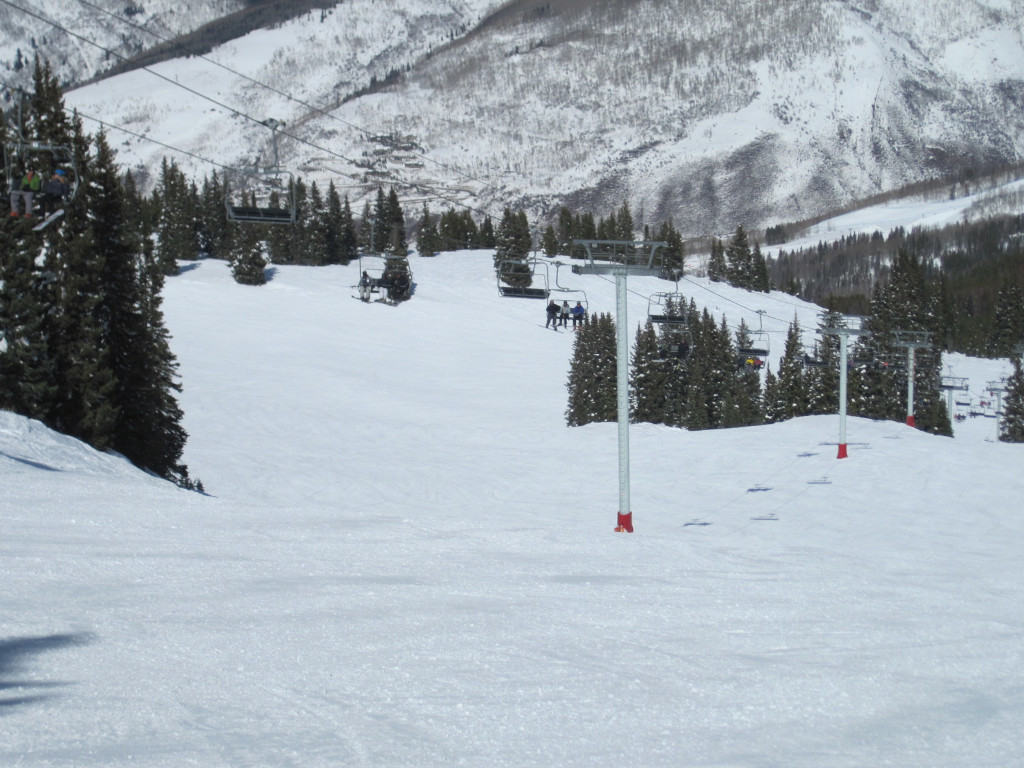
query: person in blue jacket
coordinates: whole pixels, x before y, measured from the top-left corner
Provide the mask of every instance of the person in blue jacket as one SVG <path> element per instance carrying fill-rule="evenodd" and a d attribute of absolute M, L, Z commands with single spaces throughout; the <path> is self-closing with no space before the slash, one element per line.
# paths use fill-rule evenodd
<path fill-rule="evenodd" d="M 573 330 L 577 329 L 578 325 L 582 325 L 585 318 L 586 312 L 580 301 L 577 301 L 576 305 L 572 308 L 571 313 L 572 316 Z"/>

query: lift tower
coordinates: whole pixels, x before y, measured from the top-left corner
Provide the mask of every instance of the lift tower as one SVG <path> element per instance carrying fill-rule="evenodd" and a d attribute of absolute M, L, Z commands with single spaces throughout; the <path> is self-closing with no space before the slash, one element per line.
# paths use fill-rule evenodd
<path fill-rule="evenodd" d="M 661 270 L 655 263 L 657 252 L 669 246 L 666 241 L 575 240 L 574 244 L 584 247 L 587 252 L 587 263 L 573 266 L 573 271 L 582 274 L 602 274 L 615 276 L 616 294 L 617 376 L 617 412 L 619 468 L 619 503 L 617 531 L 633 532 L 632 514 L 630 500 L 629 455 L 629 338 L 627 323 L 627 276 L 660 276 Z"/>

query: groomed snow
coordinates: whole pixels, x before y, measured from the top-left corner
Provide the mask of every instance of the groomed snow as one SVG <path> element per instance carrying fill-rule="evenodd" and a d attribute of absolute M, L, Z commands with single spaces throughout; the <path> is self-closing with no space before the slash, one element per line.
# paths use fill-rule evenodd
<path fill-rule="evenodd" d="M 395 308 L 353 300 L 357 267 L 275 267 L 267 287 L 239 287 L 221 262 L 188 263 L 167 283 L 165 308 L 183 381 L 188 465 L 211 495 L 184 492 L 20 417 L 0 412 L 0 766 L 75 766 L 649 766 L 828 768 L 874 766 L 973 768 L 1017 765 L 1024 747 L 1024 603 L 1020 600 L 1024 446 L 995 443 L 993 418 L 968 418 L 954 439 L 929 436 L 898 423 L 849 420 L 849 459 L 836 460 L 837 416 L 804 418 L 773 426 L 696 433 L 634 424 L 631 445 L 635 534 L 613 534 L 617 500 L 616 425 L 564 426 L 565 383 L 573 338 L 543 328 L 543 303 L 498 297 L 487 252 L 411 259 L 417 285 L 412 301 Z M 761 308 L 784 323 L 816 310 L 780 293 L 764 297 L 694 279 L 680 289 L 735 322 Z M 1006 361 L 947 360 L 980 399 L 986 382 L 1010 372 Z M 614 288 L 601 278 L 561 275 L 586 291 L 592 310 L 612 311 Z M 645 315 L 648 295 L 668 284 L 631 278 L 630 327 Z"/>

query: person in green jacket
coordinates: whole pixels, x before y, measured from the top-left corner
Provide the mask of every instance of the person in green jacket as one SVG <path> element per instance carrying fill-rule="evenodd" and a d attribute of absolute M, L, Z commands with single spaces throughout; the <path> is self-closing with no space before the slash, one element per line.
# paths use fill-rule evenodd
<path fill-rule="evenodd" d="M 32 207 L 34 195 L 40 190 L 41 184 L 41 180 L 38 174 L 30 167 L 23 177 L 19 189 L 11 191 L 11 216 L 16 218 L 19 214 L 19 201 L 24 201 L 24 216 L 29 219 L 32 215 Z"/>

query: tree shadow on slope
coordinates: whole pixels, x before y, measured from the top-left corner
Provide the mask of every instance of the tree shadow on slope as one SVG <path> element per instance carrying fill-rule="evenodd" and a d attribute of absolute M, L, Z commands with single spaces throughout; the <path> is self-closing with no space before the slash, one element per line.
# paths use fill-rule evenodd
<path fill-rule="evenodd" d="M 53 696 L 47 690 L 63 687 L 72 684 L 67 682 L 12 679 L 12 675 L 25 669 L 33 658 L 45 653 L 71 647 L 85 646 L 94 639 L 92 633 L 72 633 L 33 637 L 19 637 L 0 639 L 0 717 L 13 708 L 45 700 Z"/>

